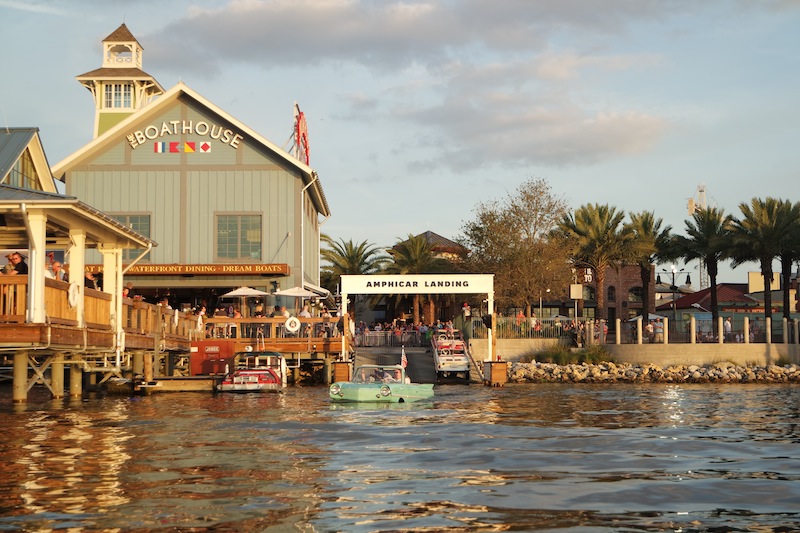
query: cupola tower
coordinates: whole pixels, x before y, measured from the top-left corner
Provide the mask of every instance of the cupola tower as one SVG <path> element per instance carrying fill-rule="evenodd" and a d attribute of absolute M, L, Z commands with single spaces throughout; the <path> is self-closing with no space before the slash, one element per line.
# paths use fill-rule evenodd
<path fill-rule="evenodd" d="M 94 137 L 97 137 L 151 102 L 153 98 L 165 92 L 160 84 L 151 76 L 142 70 L 142 55 L 143 49 L 124 23 L 103 40 L 103 62 L 101 68 L 80 75 L 75 78 L 90 91 L 94 97 L 96 110 L 94 125 Z"/>

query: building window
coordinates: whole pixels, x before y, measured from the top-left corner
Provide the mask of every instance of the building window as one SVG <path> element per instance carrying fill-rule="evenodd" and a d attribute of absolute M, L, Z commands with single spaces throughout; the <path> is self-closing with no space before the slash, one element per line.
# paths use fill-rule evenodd
<path fill-rule="evenodd" d="M 132 214 L 112 214 L 111 217 L 140 234 L 149 238 L 151 233 L 150 215 Z M 140 247 L 135 249 L 124 249 L 122 252 L 122 261 L 131 261 L 137 258 L 145 250 Z"/>
<path fill-rule="evenodd" d="M 609 286 L 607 290 L 607 302 L 613 303 L 616 302 L 616 290 L 614 286 Z"/>
<path fill-rule="evenodd" d="M 105 85 L 105 108 L 120 109 L 132 109 L 132 84 L 128 83 L 123 83 L 121 84 L 109 84 Z"/>
<path fill-rule="evenodd" d="M 260 215 L 218 215 L 216 224 L 217 232 L 216 242 L 218 259 L 231 261 L 235 260 L 260 261 L 262 249 L 262 231 Z"/>
<path fill-rule="evenodd" d="M 642 303 L 644 300 L 644 292 L 642 286 L 636 287 L 631 287 L 628 292 L 628 302 L 635 302 Z"/>
<path fill-rule="evenodd" d="M 21 188 L 33 190 L 42 190 L 30 152 L 27 148 L 21 156 L 14 164 L 10 171 L 2 181 L 5 184 Z"/>

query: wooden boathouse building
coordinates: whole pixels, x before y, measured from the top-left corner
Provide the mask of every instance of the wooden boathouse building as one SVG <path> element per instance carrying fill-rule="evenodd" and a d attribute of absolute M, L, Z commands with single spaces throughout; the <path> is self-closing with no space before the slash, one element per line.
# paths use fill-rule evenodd
<path fill-rule="evenodd" d="M 210 358 L 214 351 L 273 350 L 293 354 L 294 360 L 333 361 L 343 349 L 334 318 L 301 318 L 302 330 L 287 333 L 284 318 L 252 317 L 246 308 L 240 318 L 198 316 L 192 312 L 207 304 L 209 315 L 223 293 L 244 285 L 269 293 L 260 305 L 294 307 L 295 298 L 271 295 L 282 289 L 304 289 L 325 299 L 330 294 L 319 285 L 320 226 L 331 215 L 318 174 L 308 164 L 307 137 L 302 115 L 296 112 L 296 142 L 303 141 L 305 150 L 289 154 L 182 83 L 166 91 L 142 69 L 142 47 L 123 24 L 103 41 L 103 66 L 77 77 L 95 99 L 94 140 L 53 167 L 48 165 L 36 128 L 6 129 L 0 144 L 0 249 L 26 256 L 29 275 L 0 275 L 0 382 L 13 380 L 13 401 L 22 403 L 35 385 L 46 385 L 53 397 L 80 396 L 87 387 L 141 376 L 145 382 L 172 377 L 192 377 L 191 346 Z M 47 278 L 45 265 L 54 253 L 69 270 L 69 281 Z M 103 278 L 99 290 L 88 287 L 84 272 Z M 136 298 L 125 297 L 123 288 L 132 285 Z M 56 179 L 64 182 L 65 195 L 59 193 Z M 165 297 L 171 305 L 157 305 Z"/>
<path fill-rule="evenodd" d="M 214 307 L 220 295 L 243 285 L 270 293 L 299 286 L 324 298 L 329 292 L 319 286 L 320 227 L 331 214 L 318 173 L 308 165 L 307 135 L 302 114 L 295 112 L 295 138 L 306 150 L 288 153 L 181 82 L 165 92 L 153 77 L 142 71 L 143 48 L 124 24 L 103 41 L 103 66 L 76 77 L 90 92 L 94 101 L 94 140 L 53 167 L 54 176 L 65 183 L 66 193 L 94 206 L 161 245 L 151 250 L 135 249 L 124 251 L 123 264 L 147 252 L 126 274 L 126 283 L 132 283 L 135 293 L 152 302 L 167 297 L 172 307 L 183 309 L 205 305 Z M 282 305 L 293 308 L 295 300 L 269 296 L 261 303 L 266 307 Z M 90 269 L 103 270 L 97 255 L 89 263 Z"/>

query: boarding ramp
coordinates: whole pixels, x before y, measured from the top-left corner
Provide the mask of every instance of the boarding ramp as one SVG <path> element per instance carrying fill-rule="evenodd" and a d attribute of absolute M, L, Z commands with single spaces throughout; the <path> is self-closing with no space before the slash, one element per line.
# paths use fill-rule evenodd
<path fill-rule="evenodd" d="M 386 365 L 393 364 L 401 364 L 402 354 L 405 351 L 407 362 L 406 373 L 414 383 L 438 383 L 437 373 L 431 348 L 421 347 L 389 347 L 385 346 L 377 347 L 357 347 L 354 362 L 354 367 L 366 364 Z M 478 382 L 482 381 L 482 370 L 469 354 L 468 356 L 472 366 L 469 379 Z"/>

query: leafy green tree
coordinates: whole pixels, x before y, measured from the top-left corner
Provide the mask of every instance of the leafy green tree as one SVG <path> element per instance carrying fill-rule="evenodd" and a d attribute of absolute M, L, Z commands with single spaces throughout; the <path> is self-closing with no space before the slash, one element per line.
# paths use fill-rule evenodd
<path fill-rule="evenodd" d="M 732 216 L 725 214 L 723 209 L 711 208 L 695 210 L 691 220 L 685 220 L 686 236 L 680 235 L 674 237 L 669 244 L 669 251 L 664 254 L 666 259 L 682 258 L 687 262 L 694 260 L 699 260 L 703 262 L 709 275 L 712 319 L 713 328 L 717 329 L 718 308 L 717 281 L 719 261 L 726 257 L 731 244 L 731 232 Z"/>
<path fill-rule="evenodd" d="M 663 219 L 655 217 L 654 212 L 644 211 L 640 213 L 631 213 L 629 227 L 633 234 L 632 244 L 630 248 L 630 260 L 639 266 L 642 286 L 644 295 L 643 308 L 643 317 L 654 309 L 654 304 L 651 300 L 651 284 L 653 264 L 658 261 L 667 248 L 671 237 L 671 226 L 667 226 L 662 229 Z"/>
<path fill-rule="evenodd" d="M 525 307 L 526 313 L 530 317 L 532 305 L 549 290 L 555 291 L 568 285 L 570 279 L 569 258 L 561 236 L 553 234 L 554 227 L 567 211 L 567 205 L 563 198 L 554 195 L 548 183 L 542 179 L 528 179 L 502 201 L 496 200 L 480 203 L 475 208 L 472 219 L 466 222 L 462 228 L 461 244 L 470 251 L 465 262 L 465 267 L 468 271 L 495 274 L 495 300 L 503 306 L 514 306 Z"/>
<path fill-rule="evenodd" d="M 742 218 L 733 220 L 732 231 L 732 243 L 731 254 L 733 268 L 746 262 L 755 261 L 759 263 L 764 284 L 764 299 L 765 317 L 770 317 L 772 312 L 772 305 L 771 284 L 773 277 L 773 261 L 781 252 L 781 246 L 784 236 L 794 222 L 783 201 L 768 196 L 766 199 L 753 198 L 749 204 L 741 203 L 739 207 L 742 213 Z"/>
<path fill-rule="evenodd" d="M 597 305 L 599 314 L 598 318 L 607 319 L 605 287 L 605 273 L 608 268 L 618 268 L 630 254 L 630 248 L 633 237 L 633 233 L 630 227 L 623 224 L 625 213 L 607 205 L 593 204 L 585 204 L 572 213 L 565 214 L 558 225 L 558 231 L 566 237 L 569 243 L 573 263 L 578 267 L 588 267 L 593 269 L 597 286 Z"/>

